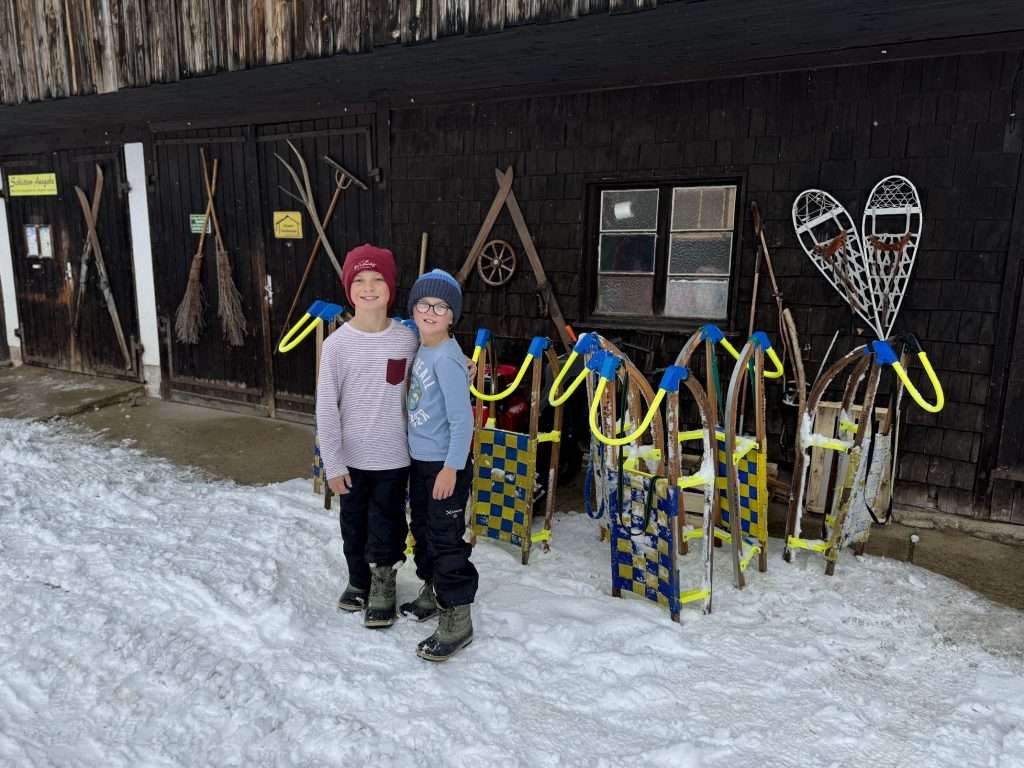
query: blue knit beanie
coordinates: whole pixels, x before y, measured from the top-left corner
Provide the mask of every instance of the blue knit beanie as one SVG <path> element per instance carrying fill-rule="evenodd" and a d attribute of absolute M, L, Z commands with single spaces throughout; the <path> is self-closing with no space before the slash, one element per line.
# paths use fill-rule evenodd
<path fill-rule="evenodd" d="M 410 317 L 413 316 L 415 304 L 423 298 L 432 297 L 442 300 L 451 308 L 453 315 L 453 324 L 457 323 L 460 317 L 462 309 L 462 292 L 459 283 L 451 274 L 439 269 L 435 269 L 421 275 L 415 282 L 410 291 L 408 303 L 408 310 Z"/>

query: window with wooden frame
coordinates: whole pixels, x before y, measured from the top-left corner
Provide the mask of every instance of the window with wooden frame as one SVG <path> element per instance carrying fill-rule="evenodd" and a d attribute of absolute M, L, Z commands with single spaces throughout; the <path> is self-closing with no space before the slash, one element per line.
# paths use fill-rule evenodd
<path fill-rule="evenodd" d="M 596 226 L 590 228 L 596 244 L 596 264 L 592 308 L 595 315 L 666 318 L 688 321 L 724 321 L 728 316 L 735 234 L 737 185 L 733 183 L 669 184 L 602 187 L 595 189 L 594 208 L 597 217 Z"/>

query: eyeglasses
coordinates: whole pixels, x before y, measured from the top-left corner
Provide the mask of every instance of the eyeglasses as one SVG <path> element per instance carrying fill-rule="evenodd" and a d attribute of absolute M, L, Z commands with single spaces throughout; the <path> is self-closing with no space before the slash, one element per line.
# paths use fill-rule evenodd
<path fill-rule="evenodd" d="M 438 303 L 434 304 L 424 301 L 420 301 L 415 304 L 416 311 L 425 314 L 432 312 L 438 316 L 443 316 L 451 309 L 446 303 Z"/>

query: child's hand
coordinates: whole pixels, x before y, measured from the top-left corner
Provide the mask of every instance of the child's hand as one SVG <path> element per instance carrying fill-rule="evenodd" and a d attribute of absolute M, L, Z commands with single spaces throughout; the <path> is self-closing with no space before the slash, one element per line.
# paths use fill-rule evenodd
<path fill-rule="evenodd" d="M 328 486 L 332 492 L 338 495 L 346 495 L 352 487 L 352 482 L 350 474 L 343 475 L 328 479 Z"/>
<path fill-rule="evenodd" d="M 457 475 L 456 470 L 445 466 L 438 474 L 435 480 L 433 491 L 433 499 L 438 500 L 448 499 L 453 493 Z"/>
<path fill-rule="evenodd" d="M 467 371 L 471 382 L 475 382 L 477 375 L 477 364 L 470 358 L 465 358 L 466 363 L 467 367 Z"/>

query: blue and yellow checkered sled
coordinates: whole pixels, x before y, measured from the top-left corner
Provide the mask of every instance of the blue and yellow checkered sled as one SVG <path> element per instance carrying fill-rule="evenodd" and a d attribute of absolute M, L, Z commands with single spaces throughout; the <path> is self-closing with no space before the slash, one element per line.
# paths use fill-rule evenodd
<path fill-rule="evenodd" d="M 683 477 L 678 446 L 679 392 L 684 383 L 696 402 L 701 416 L 703 441 L 710 453 L 712 416 L 702 388 L 684 367 L 672 366 L 666 369 L 656 394 L 641 373 L 609 342 L 601 340 L 602 349 L 592 354 L 586 366 L 601 376 L 592 396 L 589 411 L 589 421 L 592 437 L 608 449 L 607 505 L 611 548 L 612 594 L 618 597 L 626 590 L 666 607 L 674 621 L 679 621 L 682 604 L 701 601 L 705 614 L 711 612 L 713 551 L 711 544 L 713 523 L 714 471 L 710 463 L 694 474 Z M 682 530 L 680 519 L 682 489 L 703 487 L 705 500 L 701 536 L 704 541 L 703 571 L 699 588 L 681 591 L 677 557 Z M 646 413 L 632 432 L 624 423 L 629 412 L 638 417 L 637 403 L 643 400 Z M 621 386 L 623 394 L 622 420 L 616 414 L 615 389 Z M 663 423 L 659 407 L 666 402 L 666 417 Z M 648 463 L 649 473 L 640 469 L 641 460 Z M 623 429 L 630 434 L 618 436 Z"/>
<path fill-rule="evenodd" d="M 678 507 L 678 492 L 670 488 L 668 479 L 638 472 L 622 471 L 622 490 L 614 486 L 609 494 L 612 580 L 612 594 L 618 598 L 624 590 L 639 595 L 668 609 L 674 620 L 678 620 L 680 608 L 680 579 L 675 560 Z"/>
<path fill-rule="evenodd" d="M 536 463 L 536 443 L 525 434 L 485 427 L 475 431 L 476 442 L 471 514 L 473 533 L 523 548 L 524 538 L 529 538 Z"/>
<path fill-rule="evenodd" d="M 553 374 L 558 375 L 559 365 L 547 338 L 534 337 L 528 353 L 511 385 L 502 392 L 483 393 L 490 337 L 489 331 L 481 329 L 477 335 L 473 356 L 477 369 L 477 381 L 470 391 L 478 399 L 474 412 L 473 476 L 470 504 L 470 525 L 473 536 L 496 540 L 519 548 L 523 565 L 528 564 L 532 543 L 542 542 L 546 548 L 550 540 L 555 499 L 562 413 L 560 407 L 555 407 L 553 430 L 543 434 L 538 432 L 542 367 L 545 356 Z M 516 391 L 528 369 L 532 369 L 530 429 L 529 434 L 497 429 L 492 418 L 483 424 L 482 402 L 495 403 Z M 540 442 L 552 442 L 551 463 L 548 476 L 547 503 L 543 529 L 534 534 L 532 526 L 538 447 Z"/>
<path fill-rule="evenodd" d="M 768 498 L 766 453 L 758 442 L 751 438 L 739 436 L 733 457 L 740 511 L 739 520 L 743 544 L 739 567 L 744 571 L 755 554 L 763 561 L 767 550 L 768 532 L 767 528 Z M 717 460 L 716 484 L 718 489 L 719 523 L 715 536 L 725 541 L 731 541 L 731 513 L 728 490 L 729 470 L 726 465 L 727 457 L 725 435 L 721 432 L 716 432 Z"/>

